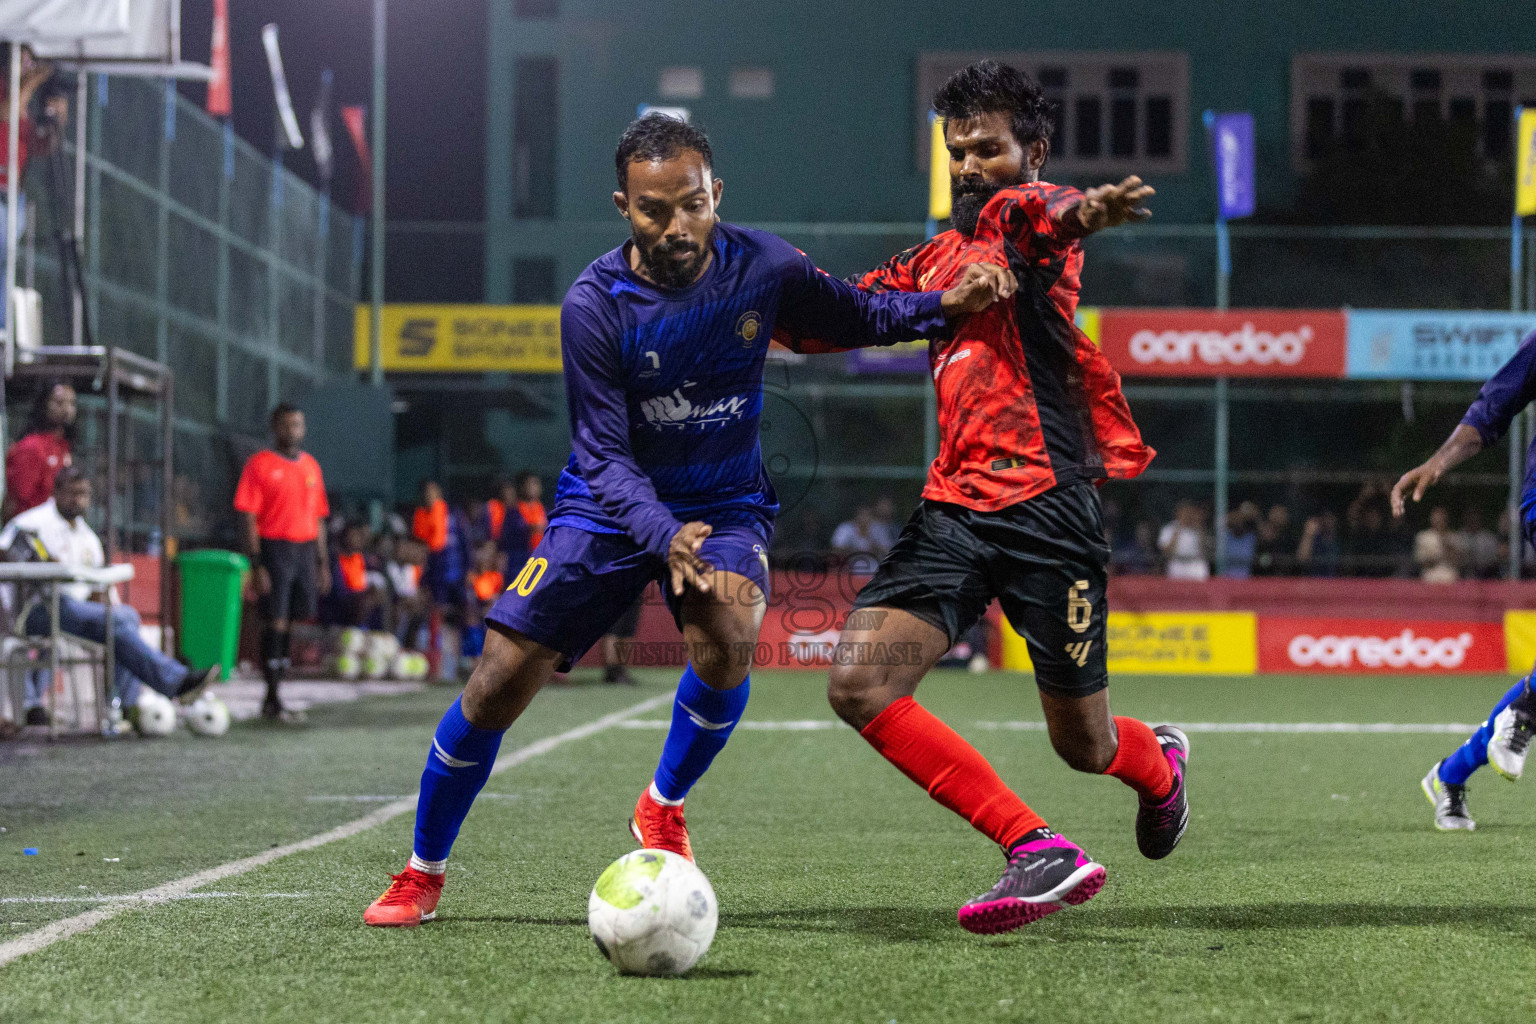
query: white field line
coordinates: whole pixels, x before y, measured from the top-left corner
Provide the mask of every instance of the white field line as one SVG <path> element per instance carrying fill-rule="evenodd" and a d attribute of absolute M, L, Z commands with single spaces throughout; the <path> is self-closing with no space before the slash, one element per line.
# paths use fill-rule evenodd
<path fill-rule="evenodd" d="M 119 895 L 0 897 L 0 904 L 36 904 L 150 902 L 149 898 L 140 893 Z M 185 893 L 168 898 L 172 900 L 216 899 L 266 899 L 270 898 L 293 899 L 310 897 L 310 893 L 264 893 L 254 894 L 230 892 L 212 891 Z"/>
<path fill-rule="evenodd" d="M 246 872 L 292 854 L 306 851 L 355 836 L 414 809 L 417 797 L 412 795 L 385 805 L 364 816 L 320 834 L 207 869 L 133 894 L 129 898 L 113 902 L 48 925 L 0 944 L 0 966 L 74 936 L 127 911 L 179 898 L 208 884 Z M 650 711 L 673 700 L 670 691 L 549 738 L 540 739 L 498 759 L 490 774 L 496 775 L 569 743 L 612 728 L 632 716 Z"/>
<path fill-rule="evenodd" d="M 415 795 L 359 795 L 337 794 L 322 794 L 304 797 L 306 802 L 315 803 L 387 803 L 402 800 L 415 800 Z M 482 800 L 512 800 L 517 798 L 517 794 L 489 793 L 483 792 L 477 796 L 477 801 Z"/>
<path fill-rule="evenodd" d="M 1408 723 L 1294 722 L 1197 722 L 1193 723 L 1173 723 L 1188 732 L 1205 733 L 1341 734 L 1466 734 L 1476 730 L 1479 725 L 1456 723 Z M 846 728 L 844 723 L 834 720 L 742 720 L 736 729 L 762 731 L 820 731 Z M 987 731 L 1044 732 L 1047 727 L 1044 721 L 977 721 L 970 724 L 977 729 Z M 669 728 L 670 721 L 658 719 L 631 719 L 620 723 L 620 728 L 633 729 L 663 730 Z"/>

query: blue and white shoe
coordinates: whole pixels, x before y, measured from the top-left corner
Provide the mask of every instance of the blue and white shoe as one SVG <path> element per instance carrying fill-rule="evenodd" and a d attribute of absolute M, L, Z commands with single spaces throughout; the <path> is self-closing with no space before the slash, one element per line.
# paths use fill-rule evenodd
<path fill-rule="evenodd" d="M 1536 714 L 1521 706 L 1526 703 L 1528 694 L 1523 694 L 1494 717 L 1494 732 L 1487 745 L 1487 754 L 1489 763 L 1499 775 L 1510 781 L 1517 781 L 1522 775 L 1524 765 L 1533 734 L 1536 730 Z"/>
<path fill-rule="evenodd" d="M 1421 782 L 1421 788 L 1435 809 L 1435 827 L 1440 831 L 1475 830 L 1476 826 L 1467 809 L 1466 802 L 1467 786 L 1442 782 L 1439 775 L 1440 763 L 1436 763 Z"/>

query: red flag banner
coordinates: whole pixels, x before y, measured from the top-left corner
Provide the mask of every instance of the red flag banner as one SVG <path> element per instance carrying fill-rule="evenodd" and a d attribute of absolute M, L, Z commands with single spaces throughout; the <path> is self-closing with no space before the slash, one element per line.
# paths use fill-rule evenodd
<path fill-rule="evenodd" d="M 358 175 L 358 213 L 366 213 L 371 205 L 371 173 L 372 161 L 371 152 L 365 128 L 365 107 L 360 104 L 340 107 L 340 114 L 355 148 L 360 167 Z"/>
<path fill-rule="evenodd" d="M 214 74 L 208 84 L 206 109 L 211 116 L 223 118 L 232 115 L 232 105 L 228 28 L 228 0 L 213 0 L 212 38 L 210 63 Z"/>

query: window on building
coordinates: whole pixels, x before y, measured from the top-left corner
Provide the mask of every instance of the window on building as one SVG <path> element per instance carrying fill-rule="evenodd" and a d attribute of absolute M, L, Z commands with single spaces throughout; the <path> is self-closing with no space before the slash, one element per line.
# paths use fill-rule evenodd
<path fill-rule="evenodd" d="M 1491 160 L 1508 160 L 1512 143 L 1512 121 L 1515 98 L 1536 94 L 1536 55 L 1442 55 L 1357 55 L 1307 54 L 1292 58 L 1291 126 L 1293 161 L 1299 171 L 1305 171 L 1311 162 L 1335 150 L 1352 151 L 1373 145 L 1372 132 L 1406 119 L 1419 126 L 1444 121 L 1471 129 L 1479 155 Z"/>
<path fill-rule="evenodd" d="M 658 78 L 658 93 L 662 99 L 698 99 L 704 95 L 704 81 L 702 69 L 698 67 L 681 66 L 664 68 L 660 72 Z"/>
<path fill-rule="evenodd" d="M 920 56 L 915 111 L 916 167 L 926 171 L 931 137 L 926 122 L 934 93 L 955 70 L 987 56 L 1021 69 L 1036 79 L 1055 113 L 1056 126 L 1048 173 L 1095 175 L 1126 172 L 1161 173 L 1184 171 L 1187 157 L 1188 93 L 1187 59 L 1182 52 L 1108 53 L 1076 52 L 931 53 Z"/>
<path fill-rule="evenodd" d="M 759 67 L 736 68 L 731 72 L 730 83 L 730 94 L 733 98 L 744 99 L 769 99 L 773 97 L 775 84 L 774 74 L 771 69 Z"/>
<path fill-rule="evenodd" d="M 517 59 L 514 70 L 513 192 L 514 218 L 551 218 L 556 214 L 556 140 L 558 136 L 558 60 L 552 57 L 522 57 Z"/>
<path fill-rule="evenodd" d="M 552 304 L 558 301 L 556 291 L 556 261 L 552 258 L 525 258 L 513 260 L 512 268 L 513 278 L 512 302 L 519 304 Z"/>
<path fill-rule="evenodd" d="M 558 0 L 514 0 L 513 8 L 514 16 L 523 19 L 544 19 L 558 17 Z"/>

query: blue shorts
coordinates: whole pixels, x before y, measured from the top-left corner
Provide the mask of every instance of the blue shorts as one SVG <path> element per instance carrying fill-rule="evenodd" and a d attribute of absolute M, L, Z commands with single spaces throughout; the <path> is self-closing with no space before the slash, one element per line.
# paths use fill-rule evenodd
<path fill-rule="evenodd" d="M 672 594 L 666 562 L 640 546 L 628 534 L 600 533 L 569 526 L 551 526 L 522 568 L 485 617 L 490 622 L 515 631 L 563 655 L 559 671 L 568 671 L 634 603 L 652 581 L 657 581 L 676 622 L 681 629 L 682 599 Z M 717 525 L 702 546 L 701 556 L 719 569 L 744 576 L 762 593 L 716 595 L 723 600 L 766 600 L 769 588 L 767 553 L 772 531 L 739 523 Z"/>

